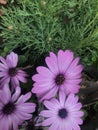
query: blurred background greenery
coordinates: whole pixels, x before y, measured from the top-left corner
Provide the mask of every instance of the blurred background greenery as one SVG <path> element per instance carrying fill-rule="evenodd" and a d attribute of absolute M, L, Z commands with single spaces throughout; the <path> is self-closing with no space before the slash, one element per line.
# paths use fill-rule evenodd
<path fill-rule="evenodd" d="M 0 17 L 0 31 L 1 31 L 0 35 L 3 39 L 1 43 L 0 44 L 0 53 L 2 56 L 6 56 L 9 52 L 14 51 L 18 53 L 20 57 L 21 64 L 36 64 L 36 62 L 40 62 L 40 59 L 45 56 L 51 51 L 57 52 L 60 49 L 70 49 L 74 52 L 76 56 L 80 56 L 82 64 L 86 65 L 90 65 L 94 64 L 94 65 L 98 66 L 98 0 L 43 0 L 8 0 L 6 5 L 1 5 L 1 9 L 3 13 Z"/>

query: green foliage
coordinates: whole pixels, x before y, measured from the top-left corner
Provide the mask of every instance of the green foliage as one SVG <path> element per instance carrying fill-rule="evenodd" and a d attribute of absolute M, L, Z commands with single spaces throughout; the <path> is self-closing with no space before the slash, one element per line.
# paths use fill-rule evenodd
<path fill-rule="evenodd" d="M 94 105 L 94 110 L 97 111 L 98 111 L 98 100 Z"/>
<path fill-rule="evenodd" d="M 1 35 L 3 38 L 2 48 L 8 47 L 7 48 L 7 52 L 10 52 L 11 50 L 15 50 L 19 49 L 24 56 L 25 54 L 25 61 L 27 61 L 31 59 L 34 61 L 38 59 L 41 55 L 45 55 L 52 51 L 56 52 L 60 49 L 70 49 L 74 51 L 76 55 L 82 56 L 81 57 L 81 58 L 84 64 L 89 64 L 96 63 L 98 60 L 98 0 L 65 0 L 56 0 L 58 1 L 52 0 L 27 0 L 19 1 L 21 0 L 14 1 L 16 0 L 10 0 L 7 7 L 6 8 L 2 8 L 4 12 L 5 15 L 1 17 L 2 22 L 0 28 L 2 30 Z"/>

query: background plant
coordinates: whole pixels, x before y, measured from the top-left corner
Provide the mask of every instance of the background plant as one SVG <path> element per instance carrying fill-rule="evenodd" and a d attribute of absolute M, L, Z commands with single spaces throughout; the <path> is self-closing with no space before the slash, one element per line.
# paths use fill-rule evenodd
<path fill-rule="evenodd" d="M 94 64 L 97 62 L 98 56 L 98 0 L 65 0 L 57 0 L 55 3 L 55 0 L 26 0 L 22 1 L 16 0 L 9 0 L 7 6 L 2 8 L 4 12 L 4 14 L 1 18 L 1 24 L 0 28 L 1 30 L 1 34 L 0 34 L 3 38 L 3 41 L 1 45 L 1 54 L 4 55 L 13 50 L 18 52 L 21 56 L 22 61 L 25 62 L 29 61 L 33 63 L 34 64 L 37 60 L 38 62 L 39 58 L 46 55 L 51 51 L 57 52 L 59 48 L 60 49 L 70 49 L 76 53 L 74 54 L 81 56 L 82 62 L 83 60 L 84 65 L 89 65 Z"/>

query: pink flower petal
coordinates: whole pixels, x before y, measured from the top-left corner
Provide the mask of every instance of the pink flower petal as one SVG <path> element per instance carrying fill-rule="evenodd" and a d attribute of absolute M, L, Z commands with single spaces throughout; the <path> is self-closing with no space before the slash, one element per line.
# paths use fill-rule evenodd
<path fill-rule="evenodd" d="M 0 71 L 8 72 L 6 71 L 8 71 L 8 66 L 4 64 L 0 63 Z"/>
<path fill-rule="evenodd" d="M 6 83 L 3 88 L 3 92 L 5 93 L 6 102 L 8 102 L 9 101 L 11 97 L 11 93 L 9 87 L 8 83 L 7 85 Z"/>
<path fill-rule="evenodd" d="M 72 124 L 72 128 L 75 130 L 81 130 L 79 126 L 74 122 Z"/>
<path fill-rule="evenodd" d="M 24 95 L 23 96 L 23 101 L 25 102 L 30 99 L 32 95 L 31 92 L 29 92 Z"/>
<path fill-rule="evenodd" d="M 57 124 L 57 123 L 54 119 L 54 123 L 49 127 L 49 130 L 59 130 L 59 124 Z"/>
<path fill-rule="evenodd" d="M 17 106 L 18 111 L 21 111 L 22 109 L 22 112 L 27 113 L 33 113 L 35 110 L 36 105 L 33 103 L 24 103 L 24 104 Z"/>
<path fill-rule="evenodd" d="M 80 78 L 81 75 L 80 75 L 83 69 L 82 65 L 79 65 L 75 67 L 74 68 L 73 70 L 73 66 L 70 66 L 68 70 L 67 69 L 65 76 L 66 74 L 67 79 L 73 79 L 71 78 L 75 79 L 76 78 Z"/>
<path fill-rule="evenodd" d="M 67 70 L 70 65 L 73 59 L 73 53 L 71 51 L 67 50 L 65 52 L 61 50 L 58 52 L 58 64 L 59 70 L 62 74 L 63 73 L 66 71 L 66 68 Z"/>
<path fill-rule="evenodd" d="M 24 71 L 19 69 L 18 72 L 18 74 L 24 77 L 28 77 L 28 74 Z"/>
<path fill-rule="evenodd" d="M 59 88 L 55 87 L 53 88 L 43 96 L 40 100 L 41 101 L 50 99 L 55 96 L 58 90 L 58 89 Z"/>
<path fill-rule="evenodd" d="M 27 81 L 27 79 L 20 74 L 17 74 L 16 76 L 18 80 L 19 80 L 24 83 L 28 82 Z"/>
<path fill-rule="evenodd" d="M 82 108 L 82 104 L 80 103 L 76 103 L 78 104 L 74 104 L 72 108 L 72 111 L 77 111 L 81 109 Z"/>
<path fill-rule="evenodd" d="M 72 104 L 70 105 L 74 105 L 75 98 L 74 94 L 70 94 L 66 100 L 66 103 L 65 104 L 67 105 Z"/>
<path fill-rule="evenodd" d="M 28 120 L 32 118 L 32 115 L 28 113 L 22 112 L 24 111 L 18 111 L 17 109 L 17 113 L 15 113 L 17 117 L 20 121 L 23 120 Z"/>
<path fill-rule="evenodd" d="M 80 125 L 83 124 L 83 120 L 81 118 L 77 117 L 76 119 L 76 117 L 72 120 L 74 120 L 74 122 Z"/>
<path fill-rule="evenodd" d="M 19 117 L 18 119 L 17 114 L 13 113 L 11 116 L 12 125 L 14 130 L 18 130 L 18 125 L 21 124 L 21 120 L 19 120 Z"/>
<path fill-rule="evenodd" d="M 81 83 L 82 79 L 66 79 L 65 83 L 66 82 L 68 84 L 69 84 L 73 85 L 74 83 L 74 85 L 77 84 Z"/>
<path fill-rule="evenodd" d="M 80 86 L 79 85 L 75 85 L 67 84 L 67 89 L 69 92 L 70 93 L 74 94 L 79 92 Z"/>
<path fill-rule="evenodd" d="M 6 61 L 10 68 L 12 67 L 13 68 L 17 66 L 18 60 L 18 55 L 13 52 L 12 52 L 7 56 Z"/>
<path fill-rule="evenodd" d="M 46 59 L 45 60 L 47 65 L 52 73 L 57 74 L 59 72 L 58 68 L 57 57 L 52 51 L 50 54 L 50 57 L 46 57 Z"/>
<path fill-rule="evenodd" d="M 40 112 L 42 113 L 38 114 L 41 116 L 48 117 L 52 117 L 52 116 L 54 113 L 48 110 L 44 110 Z M 56 112 L 56 114 L 57 114 L 57 113 Z"/>
<path fill-rule="evenodd" d="M 0 55 L 0 60 L 6 67 L 7 65 L 6 60 L 2 57 Z"/>
<path fill-rule="evenodd" d="M 62 91 L 60 91 L 59 94 L 59 99 L 61 106 L 64 106 L 66 97 L 65 93 Z"/>
<path fill-rule="evenodd" d="M 81 117 L 85 114 L 84 113 L 83 111 L 75 111 L 77 112 L 73 112 L 72 115 L 74 118 L 77 117 Z"/>
<path fill-rule="evenodd" d="M 54 117 L 55 118 L 51 117 L 53 118 L 49 118 L 45 120 L 42 124 L 42 126 L 52 125 L 51 124 L 57 119 Z M 54 128 L 54 130 L 55 130 L 55 129 Z"/>
<path fill-rule="evenodd" d="M 32 80 L 36 81 L 40 83 L 45 82 L 53 82 L 52 76 L 51 78 L 47 77 L 45 78 L 39 74 L 35 74 L 32 78 Z"/>
<path fill-rule="evenodd" d="M 17 101 L 16 104 L 21 104 L 25 102 L 30 99 L 31 95 L 31 92 L 26 93 L 25 95 L 21 95 Z"/>
<path fill-rule="evenodd" d="M 40 67 L 37 67 L 37 72 L 44 77 L 52 78 L 54 76 L 52 72 L 47 68 L 42 66 L 38 66 Z"/>
<path fill-rule="evenodd" d="M 6 76 L 0 79 L 0 87 L 1 89 L 4 85 L 9 83 L 10 82 L 10 78 L 7 76 Z"/>
<path fill-rule="evenodd" d="M 3 77 L 5 77 L 7 74 L 7 72 L 2 72 L 4 71 L 0 72 L 0 78 Z"/>
<path fill-rule="evenodd" d="M 17 88 L 15 87 L 19 86 L 19 81 L 16 76 L 12 77 L 11 78 L 11 83 L 14 88 Z"/>
<path fill-rule="evenodd" d="M 44 84 L 36 83 L 35 82 L 33 86 L 35 86 L 32 88 L 32 92 L 35 93 L 44 93 L 42 92 L 46 93 L 44 92 L 49 91 L 53 88 L 53 84 L 51 82 L 51 85 L 48 81 L 47 84 L 42 83 Z"/>
<path fill-rule="evenodd" d="M 21 91 L 21 88 L 20 87 L 16 87 L 15 92 L 12 97 L 12 100 L 13 102 L 17 100 L 20 95 Z"/>
<path fill-rule="evenodd" d="M 54 111 L 58 109 L 60 107 L 59 104 L 58 100 L 57 100 L 53 98 L 54 99 L 52 99 L 49 101 L 44 101 L 44 104 L 47 109 Z"/>
<path fill-rule="evenodd" d="M 0 130 L 9 130 L 10 126 L 11 125 L 6 116 L 3 116 L 2 120 L 0 120 Z"/>

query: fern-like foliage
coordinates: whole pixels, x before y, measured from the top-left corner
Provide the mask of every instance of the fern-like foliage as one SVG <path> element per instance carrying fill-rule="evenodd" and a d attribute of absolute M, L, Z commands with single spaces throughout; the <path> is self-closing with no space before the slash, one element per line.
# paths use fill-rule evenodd
<path fill-rule="evenodd" d="M 1 24 L 0 28 L 2 32 L 0 34 L 3 38 L 3 43 L 1 44 L 2 48 L 7 49 L 7 52 L 19 49 L 26 58 L 27 62 L 29 57 L 29 59 L 37 60 L 41 55 L 45 55 L 51 51 L 57 52 L 59 48 L 60 49 L 70 49 L 74 51 L 76 55 L 80 55 L 81 56 L 84 63 L 91 64 L 97 60 L 98 54 L 98 0 L 65 0 L 24 0 L 19 1 L 21 0 L 14 1 L 16 0 L 10 0 L 7 7 L 1 9 L 4 11 L 4 16 L 1 17 Z"/>

